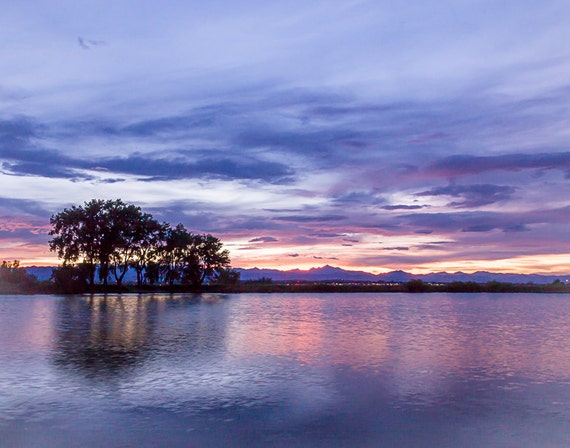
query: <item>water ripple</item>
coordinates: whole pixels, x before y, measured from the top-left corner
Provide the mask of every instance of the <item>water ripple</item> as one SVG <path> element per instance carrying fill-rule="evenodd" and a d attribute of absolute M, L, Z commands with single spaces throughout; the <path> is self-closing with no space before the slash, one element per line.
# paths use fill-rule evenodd
<path fill-rule="evenodd" d="M 189 446 L 264 446 L 411 446 L 468 447 L 491 446 L 570 446 L 570 301 L 567 296 L 511 295 L 304 294 L 294 295 L 155 295 L 60 296 L 0 297 L 0 436 L 11 446 Z"/>

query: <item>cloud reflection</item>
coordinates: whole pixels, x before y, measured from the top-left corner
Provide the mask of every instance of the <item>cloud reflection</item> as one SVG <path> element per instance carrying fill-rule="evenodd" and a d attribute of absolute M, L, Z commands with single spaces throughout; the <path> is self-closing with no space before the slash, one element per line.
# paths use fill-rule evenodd
<path fill-rule="evenodd" d="M 120 425 L 136 440 L 150 428 L 169 427 L 165 439 L 177 446 L 190 427 L 192 438 L 216 446 L 231 438 L 233 446 L 244 447 L 262 439 L 267 445 L 277 440 L 312 446 L 377 446 L 380 440 L 397 447 L 422 445 L 448 447 L 499 444 L 501 431 L 507 426 L 523 442 L 531 433 L 543 442 L 547 425 L 564 440 L 566 417 L 570 417 L 568 379 L 570 349 L 566 336 L 568 304 L 563 296 L 514 295 L 408 295 L 342 294 L 254 295 L 221 296 L 153 295 L 37 297 L 31 302 L 8 298 L 0 312 L 0 332 L 5 342 L 0 345 L 0 358 L 10 361 L 0 374 L 0 385 L 10 385 L 4 392 L 8 406 L 16 410 L 7 431 L 0 416 L 0 430 L 16 438 L 21 421 L 32 435 L 51 431 L 45 422 L 66 421 L 65 434 L 91 426 L 94 414 L 99 421 Z M 32 334 L 19 328 L 44 328 L 32 344 L 22 341 Z M 81 432 L 86 444 L 100 433 Z M 32 309 L 32 313 L 13 312 L 17 306 Z M 28 415 L 41 415 L 44 420 L 26 421 Z M 471 436 L 478 427 L 476 440 Z"/>

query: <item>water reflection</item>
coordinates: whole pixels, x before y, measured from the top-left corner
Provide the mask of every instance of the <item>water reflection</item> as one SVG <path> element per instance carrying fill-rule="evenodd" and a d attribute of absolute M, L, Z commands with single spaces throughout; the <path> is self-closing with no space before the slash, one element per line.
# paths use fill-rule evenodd
<path fill-rule="evenodd" d="M 228 329 L 228 350 L 236 356 L 249 357 L 277 356 L 294 360 L 302 364 L 331 365 L 336 367 L 347 366 L 354 369 L 365 368 L 378 368 L 388 355 L 388 338 L 390 330 L 389 320 L 382 312 L 382 303 L 358 303 L 358 297 L 353 301 L 340 301 L 328 300 L 327 296 L 300 296 L 290 300 L 286 297 L 278 302 L 267 296 L 256 296 L 248 297 L 248 305 L 237 309 Z M 260 316 L 256 310 L 265 310 Z M 267 308 L 267 301 L 271 301 L 271 307 Z M 375 312 L 370 312 L 372 307 L 376 308 Z"/>
<path fill-rule="evenodd" d="M 152 299 L 141 297 L 100 296 L 93 296 L 87 299 L 67 298 L 58 305 L 58 324 L 56 328 L 56 349 L 54 355 L 54 361 L 57 366 L 69 367 L 73 371 L 84 371 L 87 375 L 96 376 L 116 373 L 143 360 L 148 351 L 149 336 L 153 329 L 153 323 L 148 318 L 148 308 L 153 305 Z"/>
<path fill-rule="evenodd" d="M 201 350 L 203 345 L 222 344 L 225 332 L 221 321 L 216 323 L 216 332 L 207 331 L 208 324 L 200 319 L 199 309 L 192 315 L 193 308 L 202 303 L 209 303 L 221 300 L 223 296 L 193 295 L 141 294 L 137 295 L 100 295 L 67 297 L 58 303 L 55 330 L 55 349 L 53 353 L 53 361 L 55 365 L 97 380 L 110 376 L 121 376 L 140 368 L 148 358 L 164 350 L 174 353 L 181 349 L 186 354 Z"/>
<path fill-rule="evenodd" d="M 320 295 L 235 295 L 229 296 L 145 295 L 9 298 L 0 300 L 0 374 L 0 437 L 16 446 L 318 446 L 469 447 L 492 446 L 570 446 L 570 298 L 565 296 L 510 295 L 422 295 L 326 294 Z"/>

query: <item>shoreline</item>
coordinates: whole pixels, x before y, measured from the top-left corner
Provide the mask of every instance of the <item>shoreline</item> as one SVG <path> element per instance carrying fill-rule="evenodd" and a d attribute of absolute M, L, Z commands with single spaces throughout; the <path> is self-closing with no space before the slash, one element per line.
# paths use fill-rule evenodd
<path fill-rule="evenodd" d="M 192 288 L 187 285 L 164 285 L 154 286 L 144 285 L 140 287 L 130 284 L 120 286 L 114 285 L 95 285 L 91 287 L 71 288 L 57 288 L 53 285 L 42 282 L 24 289 L 20 285 L 6 284 L 0 284 L 0 295 L 32 295 L 39 294 L 60 295 L 83 294 L 125 294 L 184 293 L 194 294 L 209 293 L 239 294 L 248 293 L 530 293 L 551 294 L 570 293 L 570 286 L 563 283 L 541 284 L 525 284 L 505 283 L 494 281 L 485 283 L 465 282 L 440 283 L 436 284 L 427 283 L 420 280 L 413 280 L 403 283 L 372 284 L 368 283 L 345 282 L 245 282 L 233 285 L 205 285 L 198 289 Z"/>

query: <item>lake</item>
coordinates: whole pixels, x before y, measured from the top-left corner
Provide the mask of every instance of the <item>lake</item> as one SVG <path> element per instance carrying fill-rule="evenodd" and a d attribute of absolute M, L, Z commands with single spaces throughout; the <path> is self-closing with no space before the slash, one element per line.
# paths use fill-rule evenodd
<path fill-rule="evenodd" d="M 519 294 L 313 294 L 143 295 L 47 296 L 0 296 L 0 445 L 4 447 L 514 447 L 570 447 L 570 296 Z"/>

